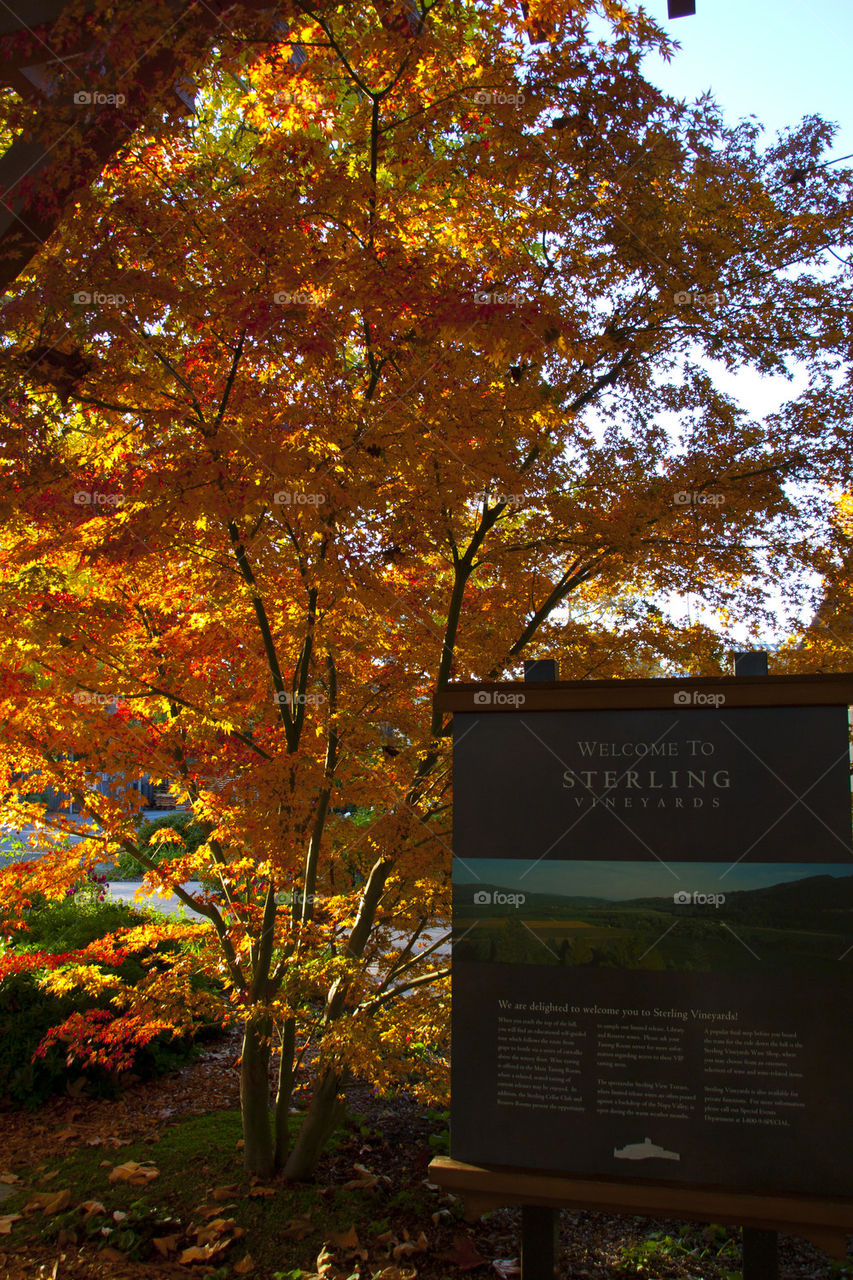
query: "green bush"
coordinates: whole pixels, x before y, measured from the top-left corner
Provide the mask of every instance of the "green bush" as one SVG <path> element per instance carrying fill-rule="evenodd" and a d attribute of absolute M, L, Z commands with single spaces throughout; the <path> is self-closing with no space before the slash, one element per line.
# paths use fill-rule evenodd
<path fill-rule="evenodd" d="M 76 895 L 57 901 L 37 899 L 25 915 L 29 928 L 12 934 L 12 944 L 17 951 L 41 951 L 59 953 L 80 949 L 120 928 L 136 926 L 145 922 L 147 916 L 126 903 L 109 899 L 100 902 L 85 895 Z"/>
<path fill-rule="evenodd" d="M 188 811 L 168 812 L 158 819 L 143 821 L 138 830 L 138 838 L 140 849 L 151 857 L 157 863 L 164 857 L 175 857 L 176 846 L 170 845 L 159 846 L 151 843 L 154 832 L 164 828 L 170 828 L 181 833 L 189 852 L 195 852 L 204 841 L 205 835 L 202 826 L 193 820 L 193 814 Z M 141 878 L 144 870 L 140 863 L 125 851 L 119 858 L 111 878 L 122 880 L 135 880 Z"/>
<path fill-rule="evenodd" d="M 0 985 L 0 1094 L 14 1106 L 37 1106 L 52 1094 L 79 1079 L 83 1072 L 66 1067 L 63 1052 L 59 1046 L 51 1046 L 44 1058 L 31 1062 L 33 1052 L 45 1034 L 75 1011 L 84 1011 L 92 1002 L 82 993 L 73 993 L 62 997 L 40 990 L 31 974 L 24 973 L 7 976 Z"/>
<path fill-rule="evenodd" d="M 88 1091 L 103 1095 L 117 1092 L 118 1076 L 104 1068 L 67 1067 L 62 1046 L 51 1046 L 44 1057 L 32 1062 L 33 1053 L 46 1033 L 73 1014 L 95 1008 L 110 1009 L 109 992 L 97 999 L 80 990 L 58 996 L 40 989 L 33 973 L 11 974 L 0 983 L 0 1096 L 15 1106 L 37 1107 L 53 1093 L 63 1091 L 84 1077 Z M 148 916 L 124 903 L 77 895 L 58 901 L 36 900 L 25 915 L 30 928 L 10 934 L 13 949 L 20 953 L 39 951 L 59 954 L 80 949 L 115 930 L 143 923 Z M 193 1036 L 172 1037 L 164 1032 L 136 1052 L 132 1072 L 143 1079 L 178 1068 L 193 1055 Z M 129 983 L 138 982 L 146 971 L 142 952 L 128 957 L 118 966 L 108 969 Z M 148 955 L 176 950 L 176 943 L 159 943 Z"/>

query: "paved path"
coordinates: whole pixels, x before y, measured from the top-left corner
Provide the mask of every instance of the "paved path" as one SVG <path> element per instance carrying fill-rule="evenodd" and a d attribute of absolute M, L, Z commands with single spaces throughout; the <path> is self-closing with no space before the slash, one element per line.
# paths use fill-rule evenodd
<path fill-rule="evenodd" d="M 108 886 L 109 896 L 117 900 L 141 907 L 149 906 L 170 915 L 177 915 L 182 910 L 186 910 L 192 915 L 201 919 L 199 913 L 185 907 L 175 895 L 146 894 L 135 897 L 140 882 L 128 881 L 109 881 Z M 200 889 L 200 882 L 187 882 L 184 887 L 188 892 L 195 893 Z"/>
<path fill-rule="evenodd" d="M 7 827 L 0 828 L 0 866 L 19 860 L 29 860 L 47 851 L 37 847 L 33 850 L 27 843 L 30 836 L 35 833 L 36 828 L 31 825 L 19 830 L 12 830 Z M 80 843 L 84 832 L 98 829 L 94 822 L 83 822 L 78 818 L 76 823 L 81 833 L 70 837 L 72 844 Z M 155 820 L 172 811 L 157 809 L 148 809 L 141 812 L 141 820 Z"/>

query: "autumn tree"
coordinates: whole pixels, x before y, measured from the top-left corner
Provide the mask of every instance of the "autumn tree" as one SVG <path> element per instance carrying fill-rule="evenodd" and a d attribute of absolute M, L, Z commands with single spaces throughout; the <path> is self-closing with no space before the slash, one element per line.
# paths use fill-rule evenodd
<path fill-rule="evenodd" d="M 48 851 L 3 873 L 5 909 L 18 910 L 35 889 L 58 895 L 86 869 L 131 854 L 150 888 L 165 887 L 202 915 L 203 926 L 181 926 L 193 960 L 114 994 L 113 1043 L 131 1044 L 151 1024 L 185 1025 L 190 970 L 214 975 L 244 1028 L 241 1091 L 247 1169 L 309 1176 L 337 1117 L 348 1072 L 436 1097 L 444 1087 L 446 968 L 424 939 L 449 918 L 450 758 L 433 695 L 451 679 L 511 678 L 524 654 L 560 653 L 565 678 L 666 669 L 719 671 L 726 616 L 760 625 L 768 615 L 767 582 L 794 593 L 818 553 L 799 496 L 845 467 L 821 413 L 821 395 L 838 396 L 851 333 L 848 253 L 850 171 L 830 162 L 831 126 L 812 117 L 765 146 L 754 123 L 726 125 L 713 101 L 675 103 L 642 77 L 643 54 L 668 42 L 647 16 L 606 0 L 588 6 L 608 32 L 594 37 L 578 4 L 555 0 L 525 10 L 459 1 L 416 8 L 361 4 L 320 12 L 300 3 L 286 32 L 250 47 L 226 39 L 201 76 L 198 117 L 164 136 L 139 130 L 46 246 L 3 310 L 3 821 L 40 823 Z M 137 840 L 140 775 L 166 782 L 204 828 L 205 842 L 192 852 L 174 834 L 155 858 Z M 714 376 L 715 367 L 783 373 L 805 368 L 810 387 L 767 422 L 753 421 Z M 68 821 L 25 799 L 46 782 L 70 795 L 94 824 L 82 845 L 67 846 Z M 667 618 L 667 603 L 691 592 L 720 617 L 718 628 Z M 311 1100 L 294 1135 L 287 1116 L 305 1057 L 313 1058 Z M 104 1028 L 60 1027 L 71 1054 L 89 1054 Z M 272 1116 L 267 1072 L 276 1046 L 280 1077 Z"/>

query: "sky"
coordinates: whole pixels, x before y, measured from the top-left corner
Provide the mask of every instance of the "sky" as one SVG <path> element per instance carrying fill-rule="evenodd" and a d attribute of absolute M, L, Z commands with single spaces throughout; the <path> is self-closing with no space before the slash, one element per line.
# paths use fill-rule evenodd
<path fill-rule="evenodd" d="M 668 21 L 666 0 L 645 0 L 645 8 L 682 47 L 668 64 L 658 57 L 647 58 L 643 69 L 648 78 L 673 95 L 691 100 L 710 89 L 730 122 L 752 115 L 766 127 L 768 140 L 784 127 L 795 124 L 805 115 L 818 114 L 840 126 L 829 157 L 853 154 L 853 95 L 850 66 L 853 43 L 853 0 L 696 0 L 696 15 Z M 775 411 L 799 386 L 780 378 L 772 379 L 748 372 L 735 376 L 717 368 L 719 384 L 737 394 L 755 417 Z"/>
<path fill-rule="evenodd" d="M 853 876 L 853 863 L 809 864 L 743 862 L 728 871 L 725 863 L 703 863 L 695 862 L 666 864 L 650 861 L 594 861 L 490 859 L 463 860 L 454 857 L 453 878 L 455 885 L 484 883 L 526 893 L 552 893 L 606 898 L 613 901 L 623 901 L 638 897 L 670 897 L 675 891 L 714 894 L 756 889 L 822 875 Z"/>
<path fill-rule="evenodd" d="M 799 120 L 805 114 L 819 114 L 842 125 L 832 153 L 839 156 L 853 150 L 853 95 L 850 88 L 851 45 L 853 41 L 853 3 L 849 0 L 696 0 L 696 16 L 666 20 L 666 0 L 645 0 L 645 8 L 683 48 L 668 66 L 659 58 L 646 60 L 645 74 L 669 93 L 692 99 L 710 88 L 731 119 L 753 115 L 774 131 Z"/>
<path fill-rule="evenodd" d="M 710 89 L 729 123 L 751 115 L 765 127 L 765 137 L 770 143 L 778 131 L 797 124 L 805 115 L 818 114 L 840 126 L 827 158 L 840 158 L 853 153 L 853 95 L 850 66 L 853 43 L 853 0 L 696 0 L 696 15 L 668 20 L 666 0 L 643 0 L 644 8 L 680 46 L 669 63 L 654 55 L 645 59 L 643 74 L 666 91 L 690 102 Z M 764 376 L 748 369 L 733 374 L 717 362 L 705 361 L 719 386 L 735 398 L 753 419 L 760 421 L 806 387 L 805 370 L 793 366 L 791 379 Z M 703 609 L 700 600 L 689 597 L 680 600 L 666 599 L 666 607 L 676 618 L 702 620 L 714 627 L 714 616 Z M 763 643 L 770 648 L 785 635 L 785 628 L 764 637 Z M 733 632 L 743 643 L 751 642 L 742 627 Z M 809 608 L 803 608 L 802 623 L 810 618 Z"/>

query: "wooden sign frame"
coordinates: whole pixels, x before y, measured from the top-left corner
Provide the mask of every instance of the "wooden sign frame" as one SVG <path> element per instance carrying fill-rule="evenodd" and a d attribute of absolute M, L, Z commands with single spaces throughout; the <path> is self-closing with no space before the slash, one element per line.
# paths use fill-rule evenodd
<path fill-rule="evenodd" d="M 471 1164 L 439 1156 L 428 1166 L 431 1180 L 463 1198 L 468 1218 L 476 1218 L 488 1209 L 509 1205 L 523 1206 L 522 1280 L 549 1280 L 555 1274 L 557 1210 L 561 1208 L 719 1223 L 744 1227 L 744 1275 L 750 1280 L 771 1280 L 778 1272 L 775 1232 L 802 1236 L 834 1258 L 845 1258 L 848 1236 L 853 1233 L 853 1198 L 757 1192 L 652 1181 L 637 1182 L 605 1177 L 548 1174 L 541 1171 Z M 441 730 L 444 737 L 452 732 L 452 713 L 538 712 L 618 709 L 846 706 L 853 704 L 853 671 L 834 674 L 631 679 L 623 680 L 450 683 L 435 695 L 435 710 L 448 717 Z"/>

